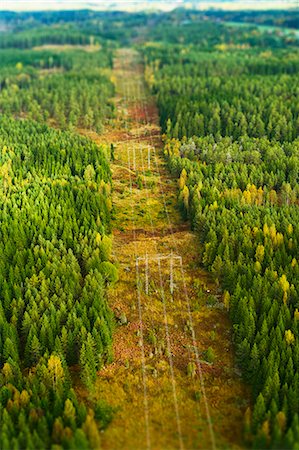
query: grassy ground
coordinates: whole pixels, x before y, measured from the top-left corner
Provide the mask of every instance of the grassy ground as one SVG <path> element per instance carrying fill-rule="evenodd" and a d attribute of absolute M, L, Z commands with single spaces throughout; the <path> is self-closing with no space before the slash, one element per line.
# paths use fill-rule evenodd
<path fill-rule="evenodd" d="M 115 160 L 112 165 L 114 190 L 113 194 L 114 214 L 114 258 L 119 266 L 120 282 L 110 290 L 109 299 L 119 323 L 114 336 L 114 362 L 99 373 L 95 393 L 115 408 L 114 418 L 102 436 L 102 448 L 107 449 L 202 449 L 242 449 L 243 415 L 249 400 L 248 391 L 241 381 L 234 364 L 229 320 L 222 304 L 221 294 L 209 275 L 198 266 L 198 243 L 195 236 L 181 219 L 176 206 L 177 185 L 175 180 L 170 177 L 164 164 L 157 111 L 153 100 L 146 91 L 142 69 L 138 62 L 138 55 L 132 50 L 123 49 L 118 52 L 113 73 L 117 91 L 116 103 L 118 112 L 114 125 L 101 138 L 91 133 L 93 138 L 115 143 Z M 173 295 L 170 288 L 170 258 L 156 260 L 157 255 L 167 256 L 171 254 L 182 257 L 182 265 L 179 259 L 173 259 Z M 137 271 L 135 258 L 140 258 Z M 149 259 L 146 271 L 146 254 Z"/>
<path fill-rule="evenodd" d="M 101 48 L 100 44 L 81 45 L 61 44 L 45 44 L 39 46 L 33 47 L 33 50 L 38 50 L 36 51 L 45 50 L 49 50 L 62 52 L 72 50 L 83 50 L 87 52 L 92 52 L 99 51 Z"/>

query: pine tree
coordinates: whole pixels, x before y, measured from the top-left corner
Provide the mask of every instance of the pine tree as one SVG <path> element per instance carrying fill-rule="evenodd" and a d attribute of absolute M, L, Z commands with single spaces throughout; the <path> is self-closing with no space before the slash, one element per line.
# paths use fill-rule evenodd
<path fill-rule="evenodd" d="M 256 433 L 258 429 L 258 428 L 263 421 L 266 413 L 266 408 L 263 395 L 260 393 L 255 404 L 252 417 L 252 428 L 254 433 Z"/>

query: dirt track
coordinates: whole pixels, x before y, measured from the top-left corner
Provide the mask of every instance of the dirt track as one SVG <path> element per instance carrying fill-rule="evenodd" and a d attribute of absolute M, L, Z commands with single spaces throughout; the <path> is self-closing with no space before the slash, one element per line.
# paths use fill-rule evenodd
<path fill-rule="evenodd" d="M 115 161 L 112 166 L 114 191 L 113 200 L 115 213 L 114 226 L 114 258 L 119 266 L 120 282 L 110 292 L 109 301 L 117 317 L 128 323 L 118 327 L 114 337 L 114 362 L 99 373 L 97 385 L 97 395 L 105 399 L 116 408 L 114 419 L 102 436 L 102 448 L 107 449 L 184 449 L 241 448 L 244 409 L 246 408 L 248 395 L 234 367 L 229 322 L 221 301 L 221 295 L 208 274 L 198 267 L 198 243 L 195 236 L 181 219 L 176 206 L 177 182 L 169 176 L 163 157 L 157 109 L 146 89 L 138 54 L 131 50 L 123 49 L 118 52 L 113 73 L 117 90 L 116 104 L 118 112 L 115 127 L 102 138 L 116 144 Z M 211 347 L 215 356 L 213 364 L 206 361 L 206 351 Z"/>

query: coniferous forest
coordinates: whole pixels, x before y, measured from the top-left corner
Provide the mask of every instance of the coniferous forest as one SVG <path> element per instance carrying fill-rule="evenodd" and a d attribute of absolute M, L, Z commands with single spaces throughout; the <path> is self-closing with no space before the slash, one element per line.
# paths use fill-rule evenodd
<path fill-rule="evenodd" d="M 144 49 L 148 82 L 157 97 L 162 127 L 165 133 L 165 153 L 170 171 L 178 178 L 179 188 L 178 199 L 183 215 L 191 220 L 193 228 L 200 238 L 202 264 L 211 271 L 224 290 L 224 300 L 231 319 L 237 360 L 245 379 L 252 387 L 254 408 L 247 411 L 245 433 L 252 434 L 254 448 L 297 448 L 299 441 L 299 368 L 298 234 L 299 105 L 298 48 L 292 42 L 280 43 L 274 51 L 266 42 L 257 40 L 250 49 L 240 48 L 245 44 L 235 42 L 216 44 L 213 51 L 197 47 L 197 34 L 186 35 L 188 46 L 169 41 L 162 46 L 150 45 Z"/>
<path fill-rule="evenodd" d="M 163 385 L 168 369 L 173 391 L 182 378 L 185 391 L 198 381 L 202 391 L 192 391 L 191 409 L 206 410 L 213 443 L 207 443 L 203 430 L 194 441 L 194 448 L 299 449 L 299 51 L 298 11 L 195 11 L 181 8 L 168 13 L 64 11 L 26 13 L 0 12 L 0 425 L 1 450 L 137 448 L 137 443 L 124 431 L 134 426 L 122 404 L 131 403 L 141 416 L 144 402 L 148 437 L 138 448 L 166 448 L 164 444 L 150 442 L 151 405 L 160 395 L 150 397 L 154 385 Z M 189 250 L 195 254 L 186 292 L 195 323 L 198 309 L 204 314 L 212 308 L 210 290 L 227 338 L 232 344 L 232 364 L 225 372 L 218 359 L 222 331 L 208 331 L 198 326 L 199 357 L 193 362 L 195 334 L 190 318 L 181 324 L 192 344 L 176 335 L 179 326 L 169 320 L 163 339 L 161 328 L 155 315 L 160 306 L 164 314 L 177 306 L 175 294 L 182 302 L 183 290 L 177 289 L 170 304 L 164 294 L 164 270 L 145 287 L 135 273 L 136 232 L 155 239 L 146 229 L 147 214 L 153 228 L 154 206 L 147 195 L 164 183 L 166 188 L 160 201 L 158 220 L 168 220 L 167 229 L 172 226 L 171 200 L 167 199 L 169 183 L 173 183 L 174 211 L 181 228 L 190 226 L 194 238 Z M 211 385 L 222 381 L 229 371 L 239 379 L 248 397 L 239 399 L 240 423 L 217 429 L 218 416 L 207 409 Z M 159 157 L 145 171 L 142 153 L 126 147 L 128 141 L 149 137 L 150 116 L 146 104 L 155 104 L 158 124 L 146 148 L 155 145 Z M 135 242 L 125 262 L 118 256 L 127 241 Z M 188 448 L 183 419 L 180 446 L 168 448 Z M 124 67 L 130 63 L 130 53 L 139 58 L 127 76 Z M 240 442 L 234 442 L 226 429 L 240 430 Z M 144 398 L 140 405 L 130 392 L 134 385 Z M 200 276 L 209 280 L 193 298 Z M 142 366 L 136 379 L 137 355 L 141 351 Z M 182 395 L 172 408 L 178 418 Z M 130 201 L 124 214 L 118 201 Z M 190 361 L 185 363 L 183 351 L 174 346 L 187 349 Z M 105 390 L 102 378 L 112 385 L 112 392 Z M 120 393 L 112 384 L 120 385 L 117 376 L 125 386 Z M 135 189 L 138 194 L 137 207 L 131 202 Z M 126 168 L 117 179 L 117 172 L 126 161 Z M 146 196 L 148 210 L 139 210 Z M 152 322 L 142 321 L 148 309 Z M 158 308 L 154 297 L 161 294 Z M 209 324 L 216 329 L 214 315 Z M 142 306 L 143 294 L 149 303 Z M 206 376 L 208 389 L 202 388 Z M 230 416 L 229 404 L 224 414 Z M 119 56 L 125 48 L 123 61 Z"/>
<path fill-rule="evenodd" d="M 112 103 L 113 85 L 101 70 L 111 65 L 111 52 L 105 50 L 89 53 L 82 50 L 63 52 L 6 49 L 1 51 L 1 117 L 0 122 L 1 172 L 1 217 L 0 221 L 1 247 L 1 347 L 1 448 L 50 448 L 54 445 L 70 448 L 95 448 L 99 437 L 95 420 L 96 404 L 88 411 L 87 405 L 78 398 L 73 388 L 69 368 L 76 366 L 86 387 L 92 389 L 97 370 L 112 359 L 112 333 L 114 321 L 105 293 L 107 284 L 115 282 L 118 270 L 109 262 L 111 250 L 111 174 L 109 166 L 109 147 L 100 146 L 74 132 L 75 126 L 100 130 L 113 113 Z M 78 42 L 72 33 L 54 34 L 40 30 L 38 43 L 49 42 L 59 43 Z M 3 46 L 14 46 L 17 34 L 9 41 L 1 40 Z M 20 31 L 20 48 L 27 41 Z"/>

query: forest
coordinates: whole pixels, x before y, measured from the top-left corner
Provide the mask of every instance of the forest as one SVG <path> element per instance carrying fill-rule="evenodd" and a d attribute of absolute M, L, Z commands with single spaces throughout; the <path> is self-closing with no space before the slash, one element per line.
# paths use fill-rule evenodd
<path fill-rule="evenodd" d="M 105 121 L 113 116 L 113 106 L 110 101 L 113 94 L 113 85 L 104 73 L 105 68 L 110 67 L 112 63 L 110 50 L 87 52 L 83 50 L 73 50 L 63 53 L 47 50 L 26 50 L 22 51 L 6 50 L 1 50 L 1 77 L 0 110 L 5 114 L 29 118 L 43 123 L 51 120 L 63 129 L 67 128 L 82 127 L 100 131 Z"/>
<path fill-rule="evenodd" d="M 183 221 L 190 224 L 198 239 L 196 253 L 201 266 L 210 274 L 221 295 L 231 325 L 236 363 L 245 384 L 250 387 L 251 400 L 244 417 L 244 448 L 299 450 L 299 222 L 299 94 L 298 12 L 200 11 L 178 9 L 168 13 L 140 13 L 81 11 L 21 13 L 0 12 L 0 393 L 1 449 L 101 449 L 101 433 L 113 418 L 113 408 L 94 392 L 100 370 L 114 362 L 113 337 L 119 322 L 109 303 L 108 291 L 117 286 L 120 272 L 113 255 L 113 222 L 115 211 L 111 165 L 114 161 L 114 142 L 101 137 L 107 130 L 117 135 L 117 114 L 124 122 L 127 114 L 114 100 L 117 93 L 113 69 L 118 48 L 129 47 L 141 55 L 148 97 L 152 96 L 157 105 L 163 140 L 161 152 L 170 175 L 177 183 L 177 205 Z M 138 187 L 142 186 L 140 173 L 135 169 Z M 121 321 L 127 325 L 127 317 L 122 312 Z M 96 142 L 87 136 L 92 133 L 98 137 Z M 267 31 L 259 26 L 274 27 Z"/>
<path fill-rule="evenodd" d="M 111 174 L 109 166 L 110 150 L 107 146 L 99 147 L 91 141 L 73 132 L 76 126 L 101 129 L 104 121 L 112 117 L 113 109 L 109 99 L 113 93 L 113 86 L 102 70 L 111 65 L 111 54 L 104 50 L 93 53 L 77 50 L 62 53 L 48 50 L 30 50 L 16 51 L 2 50 L 1 57 L 0 156 L 1 192 L 0 231 L 1 259 L 0 280 L 1 302 L 0 352 L 1 378 L 1 448 L 49 448 L 56 445 L 66 448 L 94 448 L 98 446 L 103 407 L 96 404 L 92 396 L 93 386 L 97 371 L 108 361 L 112 360 L 112 334 L 114 319 L 106 299 L 106 287 L 117 280 L 117 269 L 110 263 L 111 245 Z M 89 407 L 78 398 L 73 388 L 70 367 L 78 372 L 90 393 Z"/>
<path fill-rule="evenodd" d="M 224 292 L 224 301 L 232 322 L 237 360 L 245 379 L 252 387 L 254 401 L 253 408 L 246 411 L 245 422 L 245 437 L 254 448 L 298 448 L 299 436 L 299 351 L 298 248 L 299 230 L 298 226 L 299 112 L 297 99 L 299 86 L 298 71 L 298 45 L 283 40 L 274 48 L 270 39 L 216 45 L 207 52 L 198 46 L 194 33 L 187 33 L 183 43 L 174 42 L 166 29 L 164 43 L 160 45 L 150 44 L 143 49 L 147 81 L 157 100 L 162 128 L 165 134 L 165 153 L 170 171 L 178 178 L 179 194 L 178 199 L 183 216 L 190 219 L 201 243 L 199 252 L 202 263 L 212 274 Z"/>

